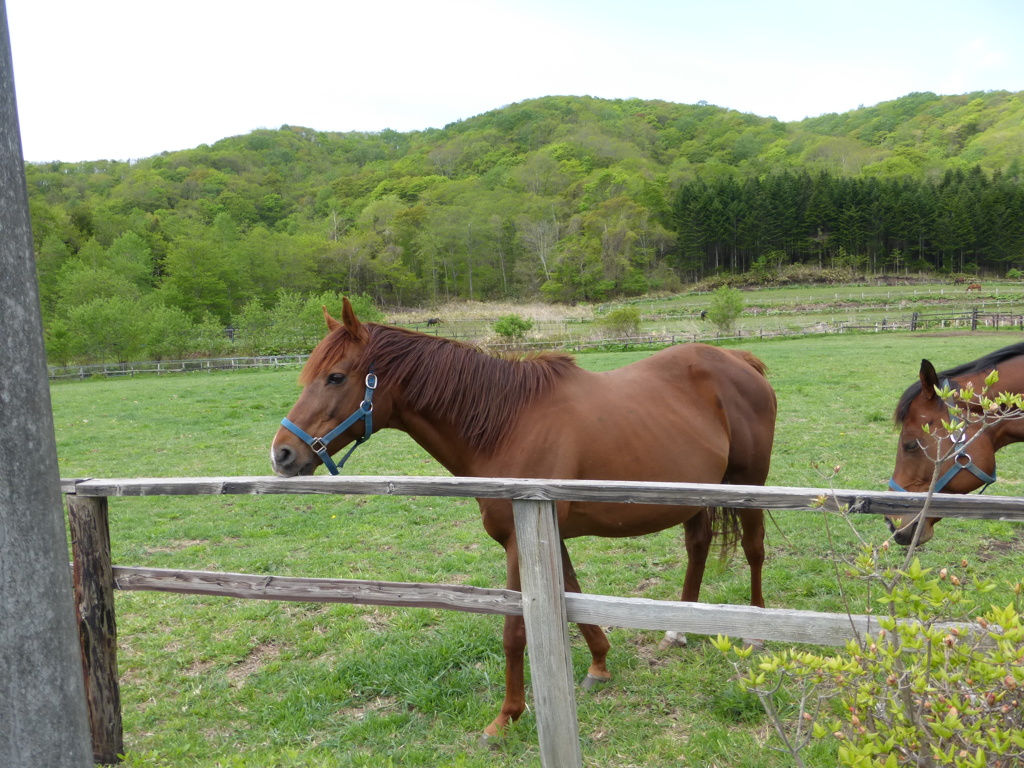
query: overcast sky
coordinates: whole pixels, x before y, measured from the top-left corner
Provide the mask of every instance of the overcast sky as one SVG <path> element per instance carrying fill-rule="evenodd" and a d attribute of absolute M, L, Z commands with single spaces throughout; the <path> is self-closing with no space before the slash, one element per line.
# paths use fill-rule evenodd
<path fill-rule="evenodd" d="M 1024 91 L 1024 3 L 1019 0 L 866 0 L 839 3 L 826 0 L 619 0 L 435 0 L 429 1 L 269 0 L 6 0 L 24 156 L 30 161 L 142 158 L 288 123 L 324 131 L 410 131 L 438 127 L 515 102 L 548 95 L 657 99 L 687 104 L 699 101 L 787 121 L 868 106 L 918 91 L 954 94 L 983 90 Z"/>

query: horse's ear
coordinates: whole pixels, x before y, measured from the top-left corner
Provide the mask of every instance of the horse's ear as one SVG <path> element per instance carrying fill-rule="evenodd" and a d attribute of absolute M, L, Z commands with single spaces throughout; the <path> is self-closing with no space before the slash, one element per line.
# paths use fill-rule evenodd
<path fill-rule="evenodd" d="M 920 379 L 922 387 L 922 391 L 926 399 L 931 399 L 937 396 L 935 390 L 939 385 L 938 376 L 934 367 L 930 361 L 922 358 L 920 372 Z"/>
<path fill-rule="evenodd" d="M 328 311 L 326 306 L 322 305 L 323 312 L 326 324 L 330 333 L 341 327 L 341 323 L 331 316 Z"/>
<path fill-rule="evenodd" d="M 367 331 L 361 322 L 357 317 L 347 297 L 343 297 L 343 303 L 342 322 L 354 339 L 365 340 L 367 336 Z"/>

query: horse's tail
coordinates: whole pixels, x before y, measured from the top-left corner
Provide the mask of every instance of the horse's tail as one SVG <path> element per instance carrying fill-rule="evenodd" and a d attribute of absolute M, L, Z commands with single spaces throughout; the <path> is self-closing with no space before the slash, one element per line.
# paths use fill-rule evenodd
<path fill-rule="evenodd" d="M 721 556 L 725 558 L 732 554 L 741 540 L 742 530 L 738 509 L 730 507 L 708 507 L 712 536 L 720 540 Z"/>
<path fill-rule="evenodd" d="M 768 377 L 768 367 L 764 362 L 750 352 L 745 350 L 735 350 L 735 352 L 741 356 L 744 361 L 753 368 L 761 375 L 766 378 Z"/>

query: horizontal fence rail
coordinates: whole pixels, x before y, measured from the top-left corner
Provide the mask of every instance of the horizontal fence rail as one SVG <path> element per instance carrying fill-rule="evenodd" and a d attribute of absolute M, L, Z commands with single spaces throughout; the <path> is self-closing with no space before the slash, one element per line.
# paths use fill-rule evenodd
<path fill-rule="evenodd" d="M 152 591 L 251 599 L 436 608 L 495 615 L 523 615 L 526 621 L 541 755 L 543 766 L 582 766 L 567 622 L 736 636 L 788 642 L 838 646 L 878 629 L 876 617 L 867 616 L 566 593 L 562 583 L 555 502 L 567 500 L 717 506 L 832 512 L 843 509 L 860 514 L 917 514 L 929 500 L 929 516 L 1024 521 L 1024 499 L 998 496 L 973 497 L 851 490 L 616 481 L 444 477 L 332 476 L 295 477 L 236 476 L 185 478 L 67 479 L 60 482 L 68 504 L 87 693 L 96 762 L 114 763 L 123 749 L 117 669 L 113 590 Z M 513 500 L 523 592 L 465 586 L 241 574 L 111 565 L 107 503 L 109 497 L 233 494 L 345 494 L 501 498 Z M 970 631 L 973 625 L 945 624 Z"/>
<path fill-rule="evenodd" d="M 899 515 L 919 513 L 929 495 L 925 493 L 895 493 L 884 491 L 651 482 L 454 477 L 370 476 L 324 476 L 282 478 L 270 476 L 242 476 L 175 478 L 83 479 L 62 480 L 62 492 L 87 497 L 194 495 L 326 494 L 432 496 L 511 499 L 597 501 L 758 508 L 781 510 L 816 510 L 823 501 L 827 509 L 834 511 L 841 505 L 848 505 L 853 513 Z M 937 494 L 931 498 L 929 516 L 998 520 L 1024 520 L 1024 498 L 987 495 L 983 497 Z"/>

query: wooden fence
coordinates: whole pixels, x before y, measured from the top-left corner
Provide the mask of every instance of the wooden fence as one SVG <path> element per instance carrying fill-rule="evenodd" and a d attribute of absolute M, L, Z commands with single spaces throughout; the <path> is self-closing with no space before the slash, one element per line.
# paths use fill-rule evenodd
<path fill-rule="evenodd" d="M 689 342 L 714 342 L 726 340 L 782 337 L 835 333 L 860 332 L 913 331 L 935 329 L 969 329 L 973 331 L 981 327 L 999 330 L 1024 329 L 1024 315 L 1020 312 L 982 312 L 975 308 L 964 312 L 926 313 L 916 312 L 875 322 L 855 323 L 846 321 L 813 323 L 801 326 L 770 326 L 746 327 L 727 332 L 707 328 L 699 332 L 685 333 L 681 331 L 595 339 L 565 338 L 552 341 L 539 340 L 510 343 L 492 343 L 487 346 L 496 351 L 529 351 L 556 349 L 577 352 L 590 349 L 625 348 L 660 346 Z M 85 365 L 48 366 L 48 375 L 51 380 L 131 376 L 142 374 L 162 374 L 225 371 L 258 368 L 277 368 L 305 364 L 308 354 L 281 354 L 277 355 L 160 361 L 127 362 Z M 486 328 L 476 330 L 460 328 L 458 332 L 431 330 L 427 332 L 453 339 L 477 342 L 489 335 Z"/>
<path fill-rule="evenodd" d="M 524 615 L 526 624 L 542 765 L 561 768 L 582 766 L 567 621 L 633 628 L 756 637 L 783 642 L 839 645 L 872 629 L 873 617 L 565 593 L 562 578 L 555 501 L 564 500 L 678 504 L 814 511 L 823 497 L 829 499 L 828 510 L 844 504 L 857 514 L 913 514 L 921 510 L 927 495 L 846 490 L 609 481 L 571 481 L 480 478 L 319 476 L 298 478 L 244 477 L 62 480 L 70 520 L 75 591 L 95 761 L 106 764 L 115 763 L 123 745 L 116 653 L 114 590 L 145 590 L 254 599 L 439 608 L 499 615 Z M 108 518 L 108 497 L 229 494 L 350 494 L 501 498 L 513 499 L 523 591 L 444 585 L 306 578 L 115 566 L 111 563 Z M 930 516 L 1024 521 L 1024 498 L 939 495 L 931 499 Z"/>

